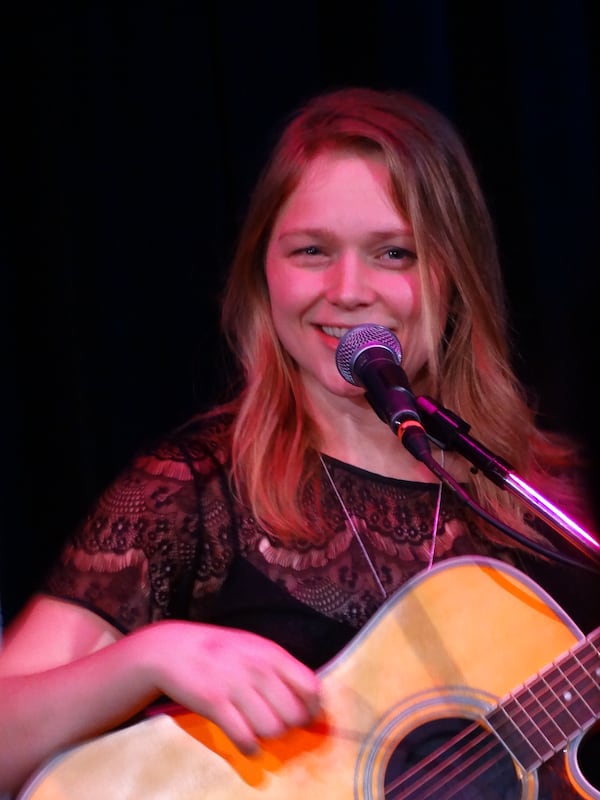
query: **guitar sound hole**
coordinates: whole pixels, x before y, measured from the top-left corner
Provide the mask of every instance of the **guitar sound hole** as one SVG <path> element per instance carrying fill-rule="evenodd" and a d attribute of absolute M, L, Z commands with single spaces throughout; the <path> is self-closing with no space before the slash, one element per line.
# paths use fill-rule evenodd
<path fill-rule="evenodd" d="M 594 787 L 600 791 L 600 722 L 598 722 L 584 735 L 577 751 L 577 760 L 582 773 L 586 780 Z"/>
<path fill-rule="evenodd" d="M 458 800 L 518 800 L 522 795 L 522 788 L 512 760 L 502 745 L 485 729 L 474 724 L 472 720 L 457 718 L 444 718 L 431 721 L 417 728 L 405 737 L 394 750 L 385 770 L 385 800 L 397 798 L 444 800 L 451 798 Z"/>

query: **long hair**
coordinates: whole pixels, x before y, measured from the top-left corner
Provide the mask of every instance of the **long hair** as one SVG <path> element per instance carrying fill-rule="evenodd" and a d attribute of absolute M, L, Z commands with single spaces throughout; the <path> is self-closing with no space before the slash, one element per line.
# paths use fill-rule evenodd
<path fill-rule="evenodd" d="M 236 401 L 232 436 L 232 475 L 235 488 L 264 527 L 282 540 L 304 538 L 309 542 L 322 535 L 307 521 L 302 498 L 317 476 L 319 444 L 318 431 L 305 410 L 302 388 L 294 362 L 280 344 L 272 320 L 265 270 L 265 256 L 270 235 L 280 208 L 298 184 L 308 163 L 322 150 L 340 148 L 380 154 L 388 167 L 394 204 L 413 229 L 422 285 L 427 354 L 426 365 L 412 382 L 415 393 L 431 395 L 471 424 L 471 434 L 558 503 L 578 511 L 579 486 L 560 477 L 578 456 L 572 443 L 543 431 L 536 423 L 536 414 L 511 364 L 511 335 L 493 225 L 473 167 L 461 139 L 449 121 L 437 110 L 408 93 L 350 87 L 315 97 L 289 119 L 255 187 L 233 259 L 223 301 L 222 320 L 225 335 L 243 370 L 244 387 Z M 469 490 L 482 506 L 510 525 L 524 530 L 524 509 L 521 503 L 480 473 L 471 476 Z M 440 286 L 449 298 L 448 317 L 440 321 Z"/>

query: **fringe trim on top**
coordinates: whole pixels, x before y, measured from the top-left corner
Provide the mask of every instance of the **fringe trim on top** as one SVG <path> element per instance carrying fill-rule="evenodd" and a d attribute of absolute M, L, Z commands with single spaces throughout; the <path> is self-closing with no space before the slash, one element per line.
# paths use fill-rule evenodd
<path fill-rule="evenodd" d="M 142 571 L 145 575 L 147 571 L 147 561 L 142 550 L 133 548 L 123 553 L 106 552 L 88 553 L 77 549 L 69 545 L 65 550 L 64 563 L 72 563 L 78 570 L 83 572 L 94 571 L 108 573 L 115 573 L 129 567 L 142 565 L 144 567 Z"/>
<path fill-rule="evenodd" d="M 314 548 L 307 552 L 301 553 L 282 547 L 274 547 L 265 536 L 258 542 L 258 549 L 268 563 L 284 567 L 290 567 L 297 570 L 301 570 L 311 567 L 320 567 L 324 566 L 342 552 L 346 551 L 353 538 L 352 532 L 348 528 L 334 537 L 325 548 L 321 549 Z"/>
<path fill-rule="evenodd" d="M 136 466 L 146 471 L 150 474 L 163 476 L 181 481 L 188 481 L 193 477 L 190 468 L 185 462 L 179 461 L 158 459 L 151 456 L 140 456 L 136 462 Z"/>

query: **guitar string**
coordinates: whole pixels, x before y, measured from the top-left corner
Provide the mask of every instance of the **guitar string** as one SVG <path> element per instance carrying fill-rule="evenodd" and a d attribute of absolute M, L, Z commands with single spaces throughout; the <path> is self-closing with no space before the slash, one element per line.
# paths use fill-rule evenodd
<path fill-rule="evenodd" d="M 463 757 L 472 752 L 484 772 L 506 755 L 503 749 L 499 757 L 495 747 L 498 742 L 475 723 L 460 733 L 453 740 L 455 746 L 463 739 L 466 744 L 457 751 L 449 752 L 447 746 L 440 747 L 426 759 L 418 764 L 385 787 L 386 796 L 396 800 L 422 797 L 420 793 L 427 783 L 431 791 L 431 781 L 434 781 L 436 796 L 443 800 L 440 791 L 451 792 L 442 796 L 449 800 L 469 785 L 470 778 L 463 776 L 467 783 L 462 782 L 449 784 L 448 779 L 456 768 L 456 755 Z M 378 587 L 384 598 L 388 596 L 373 562 L 359 533 L 353 518 L 346 505 L 327 465 L 320 453 L 321 464 L 354 536 L 373 575 Z M 429 553 L 427 571 L 431 569 L 434 558 L 441 506 L 443 487 L 443 482 L 439 483 L 432 532 L 432 544 Z M 412 782 L 427 764 L 431 768 L 433 760 L 442 757 L 433 771 L 429 770 L 416 783 Z M 479 751 L 478 741 L 489 742 L 492 746 L 492 752 Z M 441 450 L 440 464 L 444 467 L 444 450 Z M 454 773 L 453 778 L 459 778 L 460 774 Z M 476 738 L 468 742 L 474 733 Z M 451 767 L 451 773 L 447 772 L 447 767 Z M 409 788 L 408 779 L 412 785 Z"/>
<path fill-rule="evenodd" d="M 357 542 L 361 550 L 369 568 L 383 597 L 387 600 L 388 594 L 383 585 L 377 570 L 360 535 L 354 520 L 347 507 L 336 485 L 331 472 L 326 464 L 322 454 L 318 454 L 324 471 L 340 505 L 351 530 L 353 536 Z M 443 487 L 443 483 L 440 480 L 436 501 L 432 530 L 432 542 L 428 558 L 428 562 L 426 572 L 430 570 L 433 564 L 440 516 Z M 441 450 L 441 455 L 440 462 L 443 469 L 444 467 L 444 450 Z"/>
<path fill-rule="evenodd" d="M 385 785 L 385 797 L 391 800 L 420 800 L 424 797 L 434 797 L 438 800 L 450 800 L 462 797 L 465 790 L 472 789 L 474 780 L 477 780 L 477 788 L 481 790 L 504 775 L 504 771 L 498 772 L 498 766 L 502 764 L 512 767 L 511 779 L 518 787 L 522 784 L 515 767 L 515 759 L 509 749 L 504 746 L 501 739 L 496 737 L 475 720 L 465 728 L 439 746 Z"/>

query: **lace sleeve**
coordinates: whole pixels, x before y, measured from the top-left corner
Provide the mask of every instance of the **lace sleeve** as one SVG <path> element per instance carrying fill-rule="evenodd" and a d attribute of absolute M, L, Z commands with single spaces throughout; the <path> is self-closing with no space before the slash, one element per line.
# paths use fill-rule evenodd
<path fill-rule="evenodd" d="M 154 450 L 139 457 L 104 491 L 82 523 L 67 542 L 59 558 L 49 572 L 42 587 L 43 592 L 79 603 L 99 614 L 124 632 L 169 615 L 169 603 L 174 582 L 194 561 L 199 520 L 198 501 L 191 472 L 180 451 L 172 446 Z"/>

